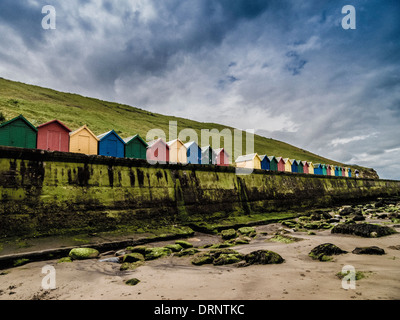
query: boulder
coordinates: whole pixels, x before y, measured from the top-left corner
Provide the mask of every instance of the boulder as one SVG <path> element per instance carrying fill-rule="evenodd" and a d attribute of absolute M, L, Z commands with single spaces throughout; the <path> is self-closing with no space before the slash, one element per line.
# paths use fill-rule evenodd
<path fill-rule="evenodd" d="M 173 252 L 179 252 L 184 248 L 179 244 L 170 244 L 163 247 L 170 249 Z"/>
<path fill-rule="evenodd" d="M 181 240 L 177 240 L 176 239 L 175 244 L 179 244 L 182 248 L 192 248 L 193 246 L 193 244 L 187 241 Z"/>
<path fill-rule="evenodd" d="M 330 257 L 333 255 L 337 255 L 347 253 L 347 252 L 341 249 L 335 245 L 330 243 L 327 243 L 319 245 L 310 251 L 309 255 L 310 257 L 315 260 L 324 261 L 329 261 L 333 258 Z"/>
<path fill-rule="evenodd" d="M 254 236 L 256 235 L 256 231 L 255 228 L 251 227 L 242 227 L 238 229 L 238 231 L 241 235 L 250 236 Z"/>
<path fill-rule="evenodd" d="M 243 255 L 238 253 L 236 254 L 222 254 L 220 255 L 216 258 L 214 258 L 213 263 L 215 265 L 224 265 L 236 263 L 242 260 L 243 259 Z"/>
<path fill-rule="evenodd" d="M 91 248 L 73 248 L 69 253 L 69 257 L 70 257 L 75 260 L 80 260 L 97 258 L 99 255 L 99 251 L 95 249 Z"/>
<path fill-rule="evenodd" d="M 378 255 L 384 255 L 385 253 L 384 249 L 382 249 L 376 246 L 372 246 L 368 247 L 359 247 L 355 248 L 352 252 L 354 254 L 361 254 Z"/>
<path fill-rule="evenodd" d="M 156 247 L 152 248 L 147 248 L 145 254 L 145 260 L 152 260 L 157 259 L 162 257 L 167 256 L 171 254 L 171 250 L 167 248 L 161 247 Z"/>
<path fill-rule="evenodd" d="M 389 227 L 366 223 L 357 224 L 339 224 L 334 227 L 331 231 L 332 233 L 351 234 L 364 237 L 380 237 L 396 233 L 394 229 Z"/>
<path fill-rule="evenodd" d="M 141 281 L 139 279 L 135 278 L 131 279 L 130 279 L 126 281 L 125 280 L 125 284 L 132 286 L 138 285 L 137 284 Z"/>
<path fill-rule="evenodd" d="M 220 234 L 221 234 L 222 239 L 227 240 L 232 239 L 237 237 L 237 234 L 235 230 L 233 229 L 225 229 L 227 230 L 222 230 Z"/>
<path fill-rule="evenodd" d="M 253 264 L 279 264 L 284 262 L 284 259 L 278 254 L 272 251 L 266 250 L 257 250 L 245 255 L 244 259 L 248 265 Z"/>
<path fill-rule="evenodd" d="M 128 252 L 137 252 L 143 254 L 144 256 L 146 252 L 146 248 L 147 249 L 149 248 L 143 245 L 139 245 L 137 246 L 131 246 L 126 248 L 125 251 Z"/>
<path fill-rule="evenodd" d="M 344 206 L 340 209 L 339 210 L 339 215 L 342 216 L 346 216 L 350 214 L 354 213 L 355 210 L 350 206 Z"/>
<path fill-rule="evenodd" d="M 140 253 L 136 252 L 132 252 L 134 253 L 127 254 L 122 257 L 122 262 L 126 262 L 130 263 L 139 261 L 143 261 L 145 260 L 144 256 Z"/>
<path fill-rule="evenodd" d="M 203 253 L 196 254 L 192 260 L 192 264 L 197 266 L 205 264 L 212 264 L 214 260 L 214 258 L 212 257 L 210 252 L 201 252 Z"/>
<path fill-rule="evenodd" d="M 199 250 L 195 248 L 186 248 L 188 249 L 184 249 L 179 252 L 174 253 L 174 256 L 182 257 L 183 256 L 193 255 L 199 252 Z"/>

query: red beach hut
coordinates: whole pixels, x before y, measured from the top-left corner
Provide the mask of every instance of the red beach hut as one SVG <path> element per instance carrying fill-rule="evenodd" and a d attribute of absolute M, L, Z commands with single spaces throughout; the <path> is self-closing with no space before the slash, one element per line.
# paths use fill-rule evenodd
<path fill-rule="evenodd" d="M 214 150 L 216 154 L 216 165 L 221 166 L 229 166 L 229 156 L 224 149 L 225 148 L 220 148 L 215 150 Z"/>
<path fill-rule="evenodd" d="M 42 124 L 37 127 L 38 131 L 37 138 L 37 149 L 40 149 L 54 151 L 69 152 L 70 129 L 58 120 L 52 120 L 52 121 Z"/>
<path fill-rule="evenodd" d="M 309 163 L 306 161 L 302 161 L 303 167 L 303 173 L 308 174 L 309 174 Z"/>
<path fill-rule="evenodd" d="M 284 172 L 285 170 L 285 163 L 282 157 L 277 157 L 276 159 L 278 163 L 277 164 L 279 173 L 280 172 Z"/>
<path fill-rule="evenodd" d="M 148 142 L 148 145 L 146 155 L 147 161 L 152 164 L 159 163 L 165 163 L 169 162 L 169 146 L 161 138 L 150 142 Z"/>

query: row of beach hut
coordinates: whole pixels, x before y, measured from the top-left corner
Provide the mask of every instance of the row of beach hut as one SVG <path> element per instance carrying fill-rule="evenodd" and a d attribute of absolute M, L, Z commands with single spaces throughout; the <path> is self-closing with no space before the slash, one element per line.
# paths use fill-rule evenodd
<path fill-rule="evenodd" d="M 97 136 L 85 125 L 74 131 L 70 130 L 67 126 L 58 120 L 54 120 L 35 127 L 22 115 L 0 124 L 0 145 L 7 146 L 55 151 L 78 153 L 90 155 L 98 155 L 122 158 L 128 158 L 145 159 L 151 161 L 158 162 L 202 164 L 213 164 L 221 166 L 229 166 L 229 156 L 223 148 L 217 149 L 213 149 L 209 146 L 200 148 L 195 141 L 184 144 L 181 140 L 177 139 L 167 142 L 161 139 L 148 142 L 144 141 L 139 134 L 123 139 L 113 130 L 107 132 Z"/>
<path fill-rule="evenodd" d="M 138 134 L 127 138 L 123 139 L 113 130 L 107 132 L 97 136 L 85 125 L 72 132 L 68 127 L 58 120 L 54 120 L 34 127 L 25 117 L 21 115 L 0 125 L 0 145 L 7 146 L 65 152 L 80 153 L 90 155 L 98 155 L 122 158 L 134 158 L 163 163 L 204 164 L 223 166 L 230 166 L 230 155 L 222 148 L 214 149 L 210 146 L 200 147 L 195 141 L 184 143 L 178 139 L 167 142 L 161 139 L 148 142 L 144 141 Z M 240 156 L 235 161 L 236 167 L 286 172 L 311 174 L 346 177 L 352 177 L 351 169 L 343 167 L 273 156 L 262 155 L 254 154 Z"/>
<path fill-rule="evenodd" d="M 260 156 L 256 153 L 248 155 L 244 155 L 237 158 L 235 162 L 237 167 L 253 169 L 260 169 L 264 170 L 286 172 L 310 174 L 345 177 L 351 177 L 352 173 L 351 168 L 344 167 L 326 164 L 316 163 L 287 158 L 263 155 Z"/>

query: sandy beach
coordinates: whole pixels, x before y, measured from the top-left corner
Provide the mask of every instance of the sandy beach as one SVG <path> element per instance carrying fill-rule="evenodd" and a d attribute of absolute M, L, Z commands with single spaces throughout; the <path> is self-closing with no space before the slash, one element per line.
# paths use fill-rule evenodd
<path fill-rule="evenodd" d="M 244 254 L 261 249 L 271 250 L 281 255 L 286 260 L 282 264 L 239 266 L 235 264 L 220 266 L 210 264 L 196 266 L 191 263 L 192 256 L 178 257 L 173 255 L 146 262 L 135 270 L 120 271 L 120 264 L 113 262 L 101 262 L 96 259 L 60 263 L 56 260 L 29 263 L 22 266 L 0 271 L 0 300 L 52 299 L 67 300 L 96 300 L 100 299 L 115 300 L 222 300 L 332 300 L 400 299 L 400 233 L 378 238 L 366 238 L 350 235 L 332 234 L 330 230 L 315 230 L 313 235 L 303 232 L 289 232 L 290 236 L 303 239 L 292 243 L 273 242 L 268 240 L 278 231 L 283 229 L 280 223 L 254 227 L 258 235 L 248 244 L 235 246 L 230 248 Z M 315 247 L 324 243 L 332 243 L 349 253 L 334 256 L 332 261 L 323 262 L 310 258 L 308 254 Z M 344 289 L 337 274 L 346 265 L 353 266 L 355 270 L 363 272 L 364 278 L 356 281 L 356 289 Z M 192 238 L 186 239 L 196 247 L 221 242 L 221 236 L 196 233 Z M 42 272 L 42 268 L 49 265 L 55 268 L 56 289 L 50 290 L 43 289 L 42 281 L 45 276 Z M 377 246 L 385 250 L 385 255 L 352 254 L 355 247 Z M 134 286 L 125 285 L 125 281 L 133 278 L 139 279 L 140 283 Z M 174 243 L 174 240 L 149 244 L 149 246 L 161 246 Z M 396 231 L 400 230 L 395 224 Z"/>

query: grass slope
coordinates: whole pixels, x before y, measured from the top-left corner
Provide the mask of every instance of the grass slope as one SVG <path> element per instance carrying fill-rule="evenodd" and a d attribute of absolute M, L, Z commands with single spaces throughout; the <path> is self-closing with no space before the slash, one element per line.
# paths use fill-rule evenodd
<path fill-rule="evenodd" d="M 7 121 L 22 113 L 34 126 L 56 119 L 60 120 L 73 131 L 86 123 L 96 136 L 113 129 L 123 138 L 139 133 L 145 140 L 148 131 L 155 128 L 163 129 L 168 139 L 169 121 L 178 121 L 178 133 L 185 128 L 190 128 L 196 131 L 202 146 L 212 144 L 211 138 L 209 142 L 201 141 L 201 129 L 216 129 L 220 131 L 226 128 L 234 129 L 220 124 L 198 122 L 187 119 L 153 113 L 148 111 L 126 105 L 104 101 L 75 94 L 61 92 L 49 89 L 7 80 L 0 77 L 0 112 Z M 275 140 L 255 135 L 255 153 L 264 154 L 309 161 L 316 163 L 324 163 L 338 165 L 342 165 L 342 163 L 327 159 L 280 141 Z M 243 134 L 243 153 L 245 153 L 245 134 Z M 221 146 L 224 147 L 224 142 L 221 138 Z"/>

